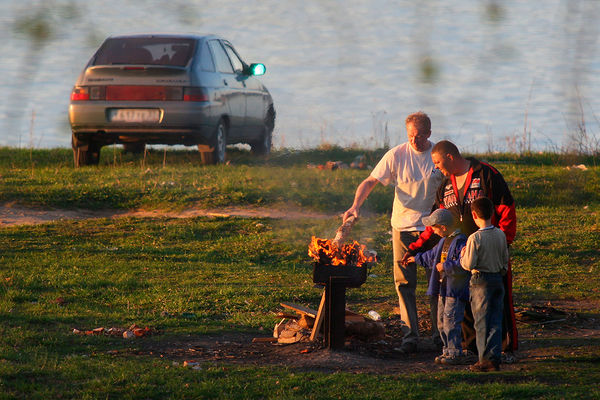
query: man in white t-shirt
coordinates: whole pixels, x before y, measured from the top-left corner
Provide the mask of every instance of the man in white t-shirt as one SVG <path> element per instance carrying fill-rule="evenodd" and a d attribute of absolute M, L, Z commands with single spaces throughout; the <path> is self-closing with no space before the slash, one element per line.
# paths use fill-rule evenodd
<path fill-rule="evenodd" d="M 443 178 L 443 174 L 435 168 L 431 156 L 431 150 L 434 144 L 428 140 L 431 134 L 431 123 L 429 117 L 422 111 L 407 116 L 406 123 L 408 141 L 391 149 L 385 154 L 371 173 L 357 188 L 353 204 L 343 215 L 344 222 L 351 216 L 358 217 L 360 207 L 378 183 L 394 186 L 395 192 L 391 221 L 393 236 L 394 280 L 399 299 L 401 318 L 406 324 L 402 345 L 398 350 L 404 353 L 416 352 L 419 334 L 416 304 L 417 267 L 414 262 L 403 266 L 401 262 L 409 245 L 416 240 L 425 228 L 421 219 L 431 213 L 437 190 Z M 437 299 L 430 301 L 434 341 L 439 339 L 439 333 L 437 329 Z"/>

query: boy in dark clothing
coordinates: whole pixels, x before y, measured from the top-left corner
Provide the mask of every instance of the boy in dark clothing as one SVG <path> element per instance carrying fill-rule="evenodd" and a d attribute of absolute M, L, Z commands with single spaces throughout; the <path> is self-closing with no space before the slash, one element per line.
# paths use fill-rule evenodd
<path fill-rule="evenodd" d="M 443 345 L 443 350 L 441 355 L 435 358 L 436 363 L 448 365 L 456 365 L 465 364 L 469 362 L 463 354 L 461 342 L 462 338 L 461 324 L 464 314 L 465 305 L 469 298 L 468 286 L 470 273 L 461 268 L 459 259 L 461 250 L 465 245 L 467 238 L 457 227 L 457 222 L 450 211 L 443 209 L 437 209 L 429 216 L 422 219 L 424 225 L 432 228 L 441 239 L 435 247 L 428 251 L 421 253 L 409 258 L 407 262 L 416 262 L 431 271 L 431 275 L 427 295 L 432 296 L 438 296 L 438 302 L 437 325 Z"/>

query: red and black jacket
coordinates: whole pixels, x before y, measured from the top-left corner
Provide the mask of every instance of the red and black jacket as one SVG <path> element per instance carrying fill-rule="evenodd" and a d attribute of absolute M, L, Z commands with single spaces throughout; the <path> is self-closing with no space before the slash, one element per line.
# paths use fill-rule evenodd
<path fill-rule="evenodd" d="M 460 222 L 461 232 L 468 236 L 479 229 L 474 222 L 471 213 L 471 202 L 480 197 L 487 197 L 493 201 L 495 212 L 491 222 L 505 233 L 509 246 L 514 239 L 516 232 L 516 221 L 515 202 L 505 181 L 500 172 L 490 165 L 473 158 L 467 158 L 471 164 L 464 186 L 462 205 L 459 201 L 458 191 L 455 176 L 446 177 L 438 189 L 434 209 L 445 208 L 451 211 L 455 218 Z M 435 235 L 431 227 L 427 227 L 418 240 L 409 246 L 409 252 L 414 255 L 424 246 L 428 245 L 429 239 L 433 240 Z"/>

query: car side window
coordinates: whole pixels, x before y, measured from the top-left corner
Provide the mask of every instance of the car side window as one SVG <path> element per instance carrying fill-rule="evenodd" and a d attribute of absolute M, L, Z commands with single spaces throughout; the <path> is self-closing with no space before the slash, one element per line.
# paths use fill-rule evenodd
<path fill-rule="evenodd" d="M 243 63 L 233 48 L 227 43 L 225 43 L 224 46 L 227 53 L 236 73 L 242 73 L 244 68 Z"/>
<path fill-rule="evenodd" d="M 230 61 L 225 51 L 219 41 L 215 40 L 209 41 L 209 45 L 214 54 L 216 66 L 218 71 L 224 73 L 233 73 L 233 69 Z"/>
<path fill-rule="evenodd" d="M 212 54 L 209 48 L 207 43 L 206 42 L 202 48 L 202 49 L 200 57 L 201 57 L 200 62 L 200 67 L 202 71 L 211 72 L 215 72 L 215 66 Z"/>

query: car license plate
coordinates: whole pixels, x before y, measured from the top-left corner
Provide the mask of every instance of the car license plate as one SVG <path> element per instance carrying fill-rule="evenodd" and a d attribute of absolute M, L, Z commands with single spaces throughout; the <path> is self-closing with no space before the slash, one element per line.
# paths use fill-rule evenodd
<path fill-rule="evenodd" d="M 109 113 L 109 117 L 111 122 L 125 122 L 130 123 L 151 122 L 155 123 L 159 122 L 160 118 L 160 111 L 157 109 L 111 109 Z"/>

